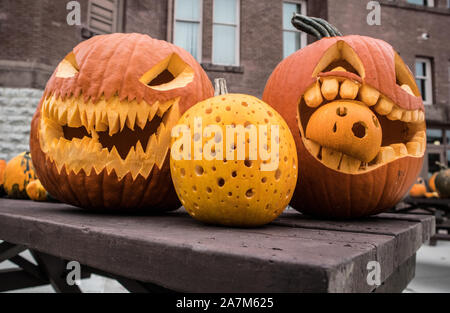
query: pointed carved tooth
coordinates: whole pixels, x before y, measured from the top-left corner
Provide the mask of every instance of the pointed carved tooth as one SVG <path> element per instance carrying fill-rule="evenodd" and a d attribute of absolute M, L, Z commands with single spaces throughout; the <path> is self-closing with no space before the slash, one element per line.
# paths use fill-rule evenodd
<path fill-rule="evenodd" d="M 150 106 L 149 106 L 144 102 L 142 102 L 139 106 L 137 113 L 137 119 L 136 124 L 142 129 L 144 129 L 148 121 L 149 114 L 150 110 Z"/>
<path fill-rule="evenodd" d="M 159 103 L 158 114 L 159 117 L 163 117 L 164 113 L 166 113 L 172 105 L 173 103 L 173 101 L 168 101 L 168 102 L 160 104 Z"/>
<path fill-rule="evenodd" d="M 64 109 L 66 108 L 62 108 L 62 109 L 58 111 L 58 121 L 60 125 L 67 125 L 68 121 L 68 115 L 67 110 Z"/>
<path fill-rule="evenodd" d="M 106 167 L 108 174 L 111 174 L 112 170 L 114 169 L 119 171 L 120 173 L 120 169 L 123 168 L 123 161 L 121 158 L 119 153 L 118 152 L 116 147 L 114 146 L 109 154 L 108 153 Z M 121 174 L 116 172 L 116 173 L 119 177 L 120 175 Z"/>
<path fill-rule="evenodd" d="M 363 102 L 368 106 L 373 106 L 377 103 L 380 96 L 380 94 L 378 90 L 367 85 L 363 85 L 360 89 L 360 94 L 359 92 L 360 100 Z"/>
<path fill-rule="evenodd" d="M 156 134 L 153 134 L 149 139 L 147 144 L 147 148 L 145 153 L 148 154 L 153 154 L 154 150 L 157 146 L 157 141 Z"/>
<path fill-rule="evenodd" d="M 122 132 L 126 124 L 128 113 L 128 108 L 125 106 L 123 106 L 119 112 L 120 126 L 120 132 Z"/>
<path fill-rule="evenodd" d="M 394 104 L 391 100 L 383 97 L 381 97 L 378 102 L 375 106 L 375 109 L 379 114 L 384 115 L 388 115 L 392 111 Z"/>
<path fill-rule="evenodd" d="M 88 132 L 91 132 L 95 130 L 95 111 L 92 107 L 88 107 L 86 111 L 87 124 L 87 128 Z"/>
<path fill-rule="evenodd" d="M 414 96 L 414 94 L 410 86 L 406 84 L 404 84 L 400 87 L 404 90 L 411 95 Z"/>
<path fill-rule="evenodd" d="M 151 121 L 152 121 L 155 116 L 157 113 L 159 109 L 159 102 L 157 102 L 151 106 L 150 109 L 149 116 L 148 120 Z"/>
<path fill-rule="evenodd" d="M 329 101 L 334 100 L 337 96 L 339 92 L 339 83 L 338 79 L 334 78 L 325 78 L 322 83 L 321 90 L 323 97 Z"/>
<path fill-rule="evenodd" d="M 343 155 L 339 169 L 346 172 L 353 173 L 358 171 L 360 167 L 362 162 L 359 160 L 351 157 L 347 155 L 343 154 Z"/>
<path fill-rule="evenodd" d="M 120 124 L 119 117 L 118 113 L 112 110 L 110 110 L 107 115 L 108 117 L 109 135 L 109 136 L 113 136 L 115 134 L 119 132 L 120 128 Z"/>
<path fill-rule="evenodd" d="M 420 145 L 420 151 L 426 150 L 424 149 L 426 144 L 425 138 L 417 136 L 415 136 L 409 141 L 414 142 L 418 142 Z"/>
<path fill-rule="evenodd" d="M 130 130 L 134 131 L 135 124 L 136 120 L 136 109 L 134 105 L 132 105 L 129 110 L 128 112 L 127 121 L 127 126 Z"/>
<path fill-rule="evenodd" d="M 140 141 L 138 141 L 136 145 L 136 153 L 138 156 L 142 156 L 145 155 L 145 152 L 142 145 Z"/>
<path fill-rule="evenodd" d="M 323 147 L 322 150 L 322 162 L 329 167 L 334 169 L 338 169 L 340 163 L 342 158 L 342 153 L 325 147 Z"/>
<path fill-rule="evenodd" d="M 307 139 L 305 139 L 306 145 L 306 147 L 313 156 L 317 157 L 319 154 L 321 147 L 319 144 L 311 140 Z"/>
<path fill-rule="evenodd" d="M 74 105 L 76 106 L 71 106 L 68 111 L 68 118 L 67 116 L 68 122 L 68 126 L 74 128 L 78 128 L 82 126 L 79 109 L 78 110 L 78 106 Z"/>
<path fill-rule="evenodd" d="M 408 155 L 409 154 L 413 156 L 420 156 L 421 154 L 421 144 L 418 142 L 408 142 L 406 145 L 408 151 Z"/>
<path fill-rule="evenodd" d="M 401 120 L 401 119 L 403 115 L 403 111 L 401 109 L 395 108 L 387 115 L 387 118 L 392 121 Z"/>
<path fill-rule="evenodd" d="M 359 91 L 359 86 L 361 86 L 357 83 L 348 79 L 346 79 L 342 84 L 340 90 L 340 94 L 341 98 L 346 99 L 352 99 L 350 100 L 356 99 L 357 96 Z"/>
<path fill-rule="evenodd" d="M 323 101 L 322 93 L 321 92 L 320 84 L 317 80 L 317 82 L 305 92 L 304 98 L 306 103 L 308 107 L 314 108 L 318 107 Z"/>
<path fill-rule="evenodd" d="M 381 147 L 379 152 L 377 156 L 376 163 L 379 164 L 383 164 L 391 161 L 395 159 L 396 154 L 394 148 L 390 146 L 388 147 Z"/>
<path fill-rule="evenodd" d="M 406 144 L 401 143 L 399 144 L 391 144 L 390 147 L 392 147 L 394 150 L 396 156 L 404 156 L 408 154 L 408 151 L 405 145 Z"/>
<path fill-rule="evenodd" d="M 101 150 L 101 151 L 98 155 L 97 159 L 98 161 L 93 164 L 94 169 L 97 175 L 98 175 L 106 168 L 106 164 L 103 162 L 107 162 L 108 157 L 109 153 L 107 148 L 105 148 Z"/>
<path fill-rule="evenodd" d="M 412 116 L 412 112 L 410 111 L 405 110 L 403 113 L 401 120 L 402 121 L 407 123 L 411 122 Z"/>
<path fill-rule="evenodd" d="M 424 112 L 419 110 L 418 118 L 417 122 L 423 122 L 425 119 L 425 114 Z"/>

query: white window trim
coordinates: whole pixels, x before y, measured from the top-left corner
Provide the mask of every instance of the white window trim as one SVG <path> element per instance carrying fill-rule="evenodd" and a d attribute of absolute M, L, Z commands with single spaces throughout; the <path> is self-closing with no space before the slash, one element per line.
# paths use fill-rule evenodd
<path fill-rule="evenodd" d="M 173 34 L 172 43 L 176 43 L 176 25 L 177 21 L 181 22 L 198 23 L 199 27 L 198 32 L 198 48 L 197 46 L 198 55 L 194 56 L 199 63 L 201 63 L 203 55 L 202 51 L 203 45 L 202 47 L 203 27 L 203 0 L 198 0 L 200 1 L 199 14 L 199 20 L 197 21 L 193 20 L 189 20 L 177 19 L 176 16 L 177 8 L 177 4 L 176 6 L 177 1 L 174 0 L 173 25 Z"/>
<path fill-rule="evenodd" d="M 307 34 L 296 29 L 294 30 L 289 30 L 284 28 L 284 21 L 282 21 L 282 32 L 296 32 L 301 33 L 301 44 L 300 49 L 301 49 L 307 46 Z M 301 6 L 301 10 L 300 14 L 307 16 L 307 1 L 303 0 L 287 0 L 289 1 L 284 1 L 281 3 L 285 3 L 300 4 Z M 284 41 L 283 43 L 283 48 L 284 50 Z M 284 51 L 283 50 L 283 55 L 284 55 Z"/>
<path fill-rule="evenodd" d="M 112 33 L 119 32 L 123 31 L 122 30 L 123 24 L 124 4 L 124 0 L 115 0 L 116 2 L 116 11 L 114 15 L 114 18 L 112 22 Z M 96 33 L 103 34 L 107 34 L 107 32 L 102 31 L 98 29 L 91 27 L 91 16 L 93 1 L 89 0 L 88 3 L 87 19 L 88 29 Z"/>
<path fill-rule="evenodd" d="M 431 60 L 427 58 L 416 58 L 415 61 L 418 62 L 424 63 L 426 68 L 426 76 L 419 76 L 415 75 L 415 78 L 418 79 L 425 80 L 425 100 L 422 102 L 426 105 L 432 105 L 433 103 L 433 82 L 432 84 L 433 76 Z M 417 69 L 416 72 L 417 74 Z"/>
<path fill-rule="evenodd" d="M 217 65 L 230 66 L 234 66 L 239 67 L 240 65 L 240 29 L 241 25 L 240 18 L 240 13 L 241 9 L 240 8 L 241 0 L 236 0 L 236 24 L 220 23 L 218 23 L 214 22 L 214 10 L 215 0 L 213 0 L 213 4 L 212 27 L 212 48 L 211 59 L 213 64 Z M 225 64 L 215 63 L 214 60 L 214 25 L 220 25 L 233 26 L 236 28 L 235 45 L 235 57 L 236 63 L 234 64 Z"/>
<path fill-rule="evenodd" d="M 424 6 L 428 7 L 432 7 L 436 6 L 434 4 L 434 0 L 427 0 L 427 4 L 425 5 L 423 5 Z M 407 1 L 409 4 L 418 5 L 418 6 L 423 6 L 421 5 L 419 4 L 417 4 L 411 3 Z"/>

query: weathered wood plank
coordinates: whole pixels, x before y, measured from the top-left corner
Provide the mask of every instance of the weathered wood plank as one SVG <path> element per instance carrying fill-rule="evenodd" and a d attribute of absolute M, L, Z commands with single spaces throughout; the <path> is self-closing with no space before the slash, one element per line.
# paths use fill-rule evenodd
<path fill-rule="evenodd" d="M 411 237 L 421 237 L 420 221 L 415 228 L 408 224 L 402 233 L 400 225 L 394 234 L 382 234 L 347 231 L 346 226 L 339 230 L 315 229 L 278 224 L 255 229 L 234 229 L 208 226 L 198 223 L 181 211 L 161 216 L 141 216 L 97 215 L 61 204 L 33 204 L 0 200 L 0 238 L 28 246 L 40 251 L 70 260 L 76 260 L 83 264 L 134 280 L 152 283 L 172 290 L 194 292 L 283 292 L 372 291 L 373 287 L 366 285 L 366 266 L 369 261 L 379 261 L 382 268 L 382 280 L 386 280 L 400 266 L 397 241 L 400 235 L 413 229 Z M 386 221 L 381 220 L 379 227 Z"/>

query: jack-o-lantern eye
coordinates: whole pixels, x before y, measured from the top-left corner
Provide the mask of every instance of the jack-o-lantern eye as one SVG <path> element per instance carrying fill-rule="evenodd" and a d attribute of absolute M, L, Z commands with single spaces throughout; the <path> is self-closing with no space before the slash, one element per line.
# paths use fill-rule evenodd
<path fill-rule="evenodd" d="M 156 65 L 150 70 L 143 75 L 140 79 L 140 82 L 148 86 L 149 88 L 160 91 L 166 91 L 184 87 L 186 86 L 194 80 L 194 72 L 192 68 L 181 59 L 178 55 L 174 53 Z"/>
<path fill-rule="evenodd" d="M 407 92 L 412 95 L 420 97 L 420 93 L 415 82 L 415 80 L 409 68 L 408 67 L 397 53 L 395 53 L 395 62 L 396 80 L 396 84 L 398 85 Z"/>
<path fill-rule="evenodd" d="M 337 68 L 342 68 L 346 71 L 355 74 L 364 79 L 365 75 L 365 70 L 363 64 L 360 59 L 356 53 L 348 44 L 343 41 L 339 41 L 329 48 L 325 53 L 316 67 L 313 73 L 313 77 L 317 77 L 320 73 L 325 72 L 329 72 Z"/>
<path fill-rule="evenodd" d="M 56 77 L 59 78 L 71 78 L 75 76 L 79 71 L 79 67 L 76 60 L 75 53 L 71 52 L 62 60 L 58 66 L 56 73 Z"/>

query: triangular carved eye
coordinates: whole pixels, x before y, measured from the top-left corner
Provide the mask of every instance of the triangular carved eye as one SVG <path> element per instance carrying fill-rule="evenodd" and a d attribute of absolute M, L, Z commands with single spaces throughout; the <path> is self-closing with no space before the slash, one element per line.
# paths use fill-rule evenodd
<path fill-rule="evenodd" d="M 420 97 L 420 93 L 419 91 L 412 73 L 408 67 L 397 53 L 395 53 L 395 61 L 396 81 L 397 85 L 401 86 L 402 90 L 403 89 L 410 94 L 415 96 Z"/>
<path fill-rule="evenodd" d="M 313 73 L 313 77 L 316 77 L 320 73 L 324 72 L 328 72 L 338 67 L 342 67 L 347 71 L 359 75 L 363 80 L 365 77 L 365 70 L 363 64 L 360 59 L 356 53 L 345 41 L 339 41 L 332 46 L 326 51 L 316 67 Z"/>
<path fill-rule="evenodd" d="M 187 86 L 190 83 L 194 80 L 194 72 L 192 68 L 181 59 L 178 55 L 174 53 L 167 58 L 156 65 L 141 77 L 140 82 L 155 90 L 162 91 L 166 91 Z"/>
<path fill-rule="evenodd" d="M 58 78 L 71 78 L 75 76 L 75 75 L 79 73 L 79 67 L 76 61 L 75 53 L 71 52 L 62 60 L 58 66 L 56 74 L 57 79 Z"/>

